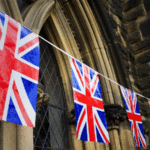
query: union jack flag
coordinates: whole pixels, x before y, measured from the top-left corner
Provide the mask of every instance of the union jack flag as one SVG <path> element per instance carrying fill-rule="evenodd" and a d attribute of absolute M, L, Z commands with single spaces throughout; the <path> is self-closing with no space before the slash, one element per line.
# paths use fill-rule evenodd
<path fill-rule="evenodd" d="M 148 99 L 148 102 L 150 106 L 150 99 Z"/>
<path fill-rule="evenodd" d="M 13 123 L 27 126 L 31 127 L 35 126 L 36 106 L 36 101 L 38 81 L 40 56 L 39 41 L 38 36 L 5 14 L 0 11 L 0 120 L 4 120 Z"/>
<path fill-rule="evenodd" d="M 143 129 L 142 121 L 139 107 L 136 95 L 136 93 L 125 88 L 121 86 L 120 86 L 123 98 L 127 113 L 130 124 L 130 125 L 134 139 L 136 146 L 137 147 L 146 147 L 146 143 L 144 134 Z"/>
<path fill-rule="evenodd" d="M 75 59 L 71 59 L 71 65 L 72 81 L 74 100 L 75 107 L 76 121 L 76 138 L 85 141 L 108 143 L 109 143 L 109 138 L 107 126 L 104 109 L 101 89 L 99 81 L 99 74 L 98 74 L 94 71 L 88 67 L 76 60 Z"/>

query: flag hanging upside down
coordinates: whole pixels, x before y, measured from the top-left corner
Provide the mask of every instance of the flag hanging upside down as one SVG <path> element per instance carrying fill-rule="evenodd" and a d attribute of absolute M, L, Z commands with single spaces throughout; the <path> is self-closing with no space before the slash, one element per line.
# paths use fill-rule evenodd
<path fill-rule="evenodd" d="M 74 100 L 75 107 L 76 123 L 76 135 L 77 139 L 85 141 L 108 143 L 109 143 L 109 138 L 107 126 L 104 109 L 100 84 L 99 81 L 99 74 L 92 70 L 88 67 L 74 59 L 71 58 L 71 65 L 72 81 Z"/>
<path fill-rule="evenodd" d="M 146 143 L 144 134 L 143 129 L 142 121 L 139 107 L 136 95 L 136 93 L 127 89 L 124 87 L 120 86 L 124 102 L 127 113 L 128 118 L 130 123 L 130 125 L 134 139 L 136 146 L 137 147 L 146 147 Z"/>
<path fill-rule="evenodd" d="M 40 57 L 39 40 L 38 36 L 5 14 L 0 11 L 0 120 L 4 120 L 13 123 L 26 126 L 33 127 L 35 126 L 36 108 L 36 102 L 38 82 L 39 68 Z"/>

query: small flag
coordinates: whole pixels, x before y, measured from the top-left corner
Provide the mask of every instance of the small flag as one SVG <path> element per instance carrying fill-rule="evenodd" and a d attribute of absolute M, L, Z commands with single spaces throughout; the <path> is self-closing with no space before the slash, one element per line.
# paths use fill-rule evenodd
<path fill-rule="evenodd" d="M 99 81 L 99 74 L 92 70 L 88 67 L 78 61 L 74 59 L 71 59 L 71 65 L 72 81 L 74 100 L 75 109 L 76 121 L 76 135 L 77 139 L 85 141 L 108 143 L 109 143 L 109 138 L 107 126 L 104 109 L 100 84 Z"/>
<path fill-rule="evenodd" d="M 150 99 L 148 99 L 148 102 L 150 106 Z"/>
<path fill-rule="evenodd" d="M 39 65 L 40 56 L 39 41 L 38 36 L 5 14 L 0 11 L 0 94 L 0 120 L 4 120 L 13 123 L 26 126 L 33 127 L 35 126 L 36 106 L 37 89 L 38 85 Z"/>
<path fill-rule="evenodd" d="M 144 134 L 143 129 L 142 121 L 139 107 L 136 95 L 135 93 L 121 86 L 120 86 L 124 102 L 126 108 L 127 114 L 130 124 L 130 125 L 134 139 L 136 146 L 137 147 L 146 147 L 146 143 Z"/>

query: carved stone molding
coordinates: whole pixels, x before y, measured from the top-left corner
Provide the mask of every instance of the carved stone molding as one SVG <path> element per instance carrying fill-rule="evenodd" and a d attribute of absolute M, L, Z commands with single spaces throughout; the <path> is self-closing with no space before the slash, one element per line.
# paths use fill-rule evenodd
<path fill-rule="evenodd" d="M 125 108 L 124 108 L 117 104 L 107 104 L 109 105 L 104 105 L 105 111 L 106 116 L 107 120 L 108 127 L 112 127 L 112 126 L 117 128 L 119 124 L 119 122 L 124 121 L 127 117 L 126 111 Z M 75 110 L 74 108 L 73 110 L 68 113 L 68 121 L 70 124 L 74 124 L 76 123 Z"/>
<path fill-rule="evenodd" d="M 68 120 L 69 124 L 75 124 L 76 123 L 75 110 L 74 108 L 73 110 L 71 110 L 68 114 Z"/>
<path fill-rule="evenodd" d="M 117 104 L 106 104 L 108 105 L 104 105 L 105 111 L 107 122 L 108 127 L 116 126 L 120 126 L 119 125 L 120 122 L 125 120 L 127 118 L 127 114 L 125 108 L 124 108 Z"/>
<path fill-rule="evenodd" d="M 44 92 L 44 86 L 40 83 L 38 83 L 38 88 L 37 101 L 37 106 L 36 104 L 37 108 L 42 106 L 42 103 L 46 103 L 49 102 L 50 98 L 49 94 L 45 93 Z"/>

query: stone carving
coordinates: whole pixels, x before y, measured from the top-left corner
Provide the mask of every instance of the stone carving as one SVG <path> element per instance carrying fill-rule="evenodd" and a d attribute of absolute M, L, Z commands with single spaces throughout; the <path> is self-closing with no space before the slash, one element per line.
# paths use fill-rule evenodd
<path fill-rule="evenodd" d="M 37 101 L 37 106 L 36 104 L 37 108 L 42 106 L 42 103 L 48 103 L 50 99 L 50 98 L 49 94 L 45 93 L 44 92 L 44 86 L 40 83 L 38 83 L 38 88 Z"/>
<path fill-rule="evenodd" d="M 120 105 L 114 104 L 107 104 L 109 105 L 104 105 L 106 117 L 107 118 L 107 122 L 108 126 L 118 126 L 119 124 L 119 122 L 124 121 L 127 117 L 126 111 L 125 108 L 121 107 Z M 73 110 L 69 112 L 68 117 L 68 121 L 70 124 L 74 124 L 76 123 L 75 110 L 74 108 Z"/>
<path fill-rule="evenodd" d="M 68 114 L 68 122 L 71 124 L 75 124 L 76 123 L 75 110 L 74 108 L 73 110 L 71 110 Z"/>
<path fill-rule="evenodd" d="M 118 126 L 119 124 L 119 122 L 124 121 L 127 117 L 126 111 L 125 108 L 124 108 L 117 104 L 106 104 L 108 105 L 104 105 L 105 111 L 107 122 L 108 127 L 111 126 Z"/>

